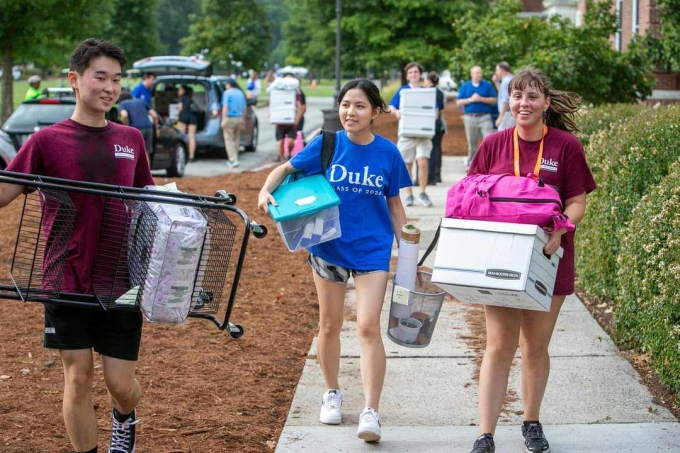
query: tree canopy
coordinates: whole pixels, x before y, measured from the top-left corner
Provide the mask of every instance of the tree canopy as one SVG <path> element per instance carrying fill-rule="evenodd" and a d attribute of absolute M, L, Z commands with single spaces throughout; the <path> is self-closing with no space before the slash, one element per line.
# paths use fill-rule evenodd
<path fill-rule="evenodd" d="M 648 34 L 647 41 L 651 48 L 655 62 L 660 69 L 667 71 L 680 71 L 680 0 L 657 0 L 656 4 L 659 9 L 658 15 L 659 19 L 659 34 Z"/>
<path fill-rule="evenodd" d="M 549 21 L 520 17 L 521 3 L 517 0 L 497 0 L 486 15 L 479 16 L 471 11 L 455 24 L 457 31 L 464 37 L 461 46 L 452 52 L 453 74 L 461 80 L 469 79 L 468 69 L 475 64 L 482 66 L 488 79 L 499 61 L 508 61 L 513 68 L 529 65 L 542 69 L 551 80 L 556 89 L 576 92 L 588 102 L 596 104 L 634 101 L 649 96 L 654 83 L 651 77 L 651 60 L 645 48 L 635 41 L 629 47 L 628 52 L 620 53 L 611 47 L 610 36 L 615 33 L 617 25 L 615 14 L 611 10 L 608 0 L 591 2 L 584 19 L 586 26 L 578 27 L 564 19 L 552 17 Z"/>
<path fill-rule="evenodd" d="M 179 55 L 181 51 L 182 47 L 180 40 L 189 34 L 189 16 L 193 14 L 200 14 L 201 8 L 201 4 L 200 0 L 161 0 L 157 12 L 158 19 L 157 24 L 158 33 L 163 52 L 169 55 Z"/>
<path fill-rule="evenodd" d="M 183 48 L 182 53 L 191 54 L 201 53 L 216 65 L 229 68 L 260 68 L 267 59 L 270 36 L 270 27 L 266 17 L 265 10 L 257 0 L 203 0 L 201 7 L 202 15 L 190 15 L 190 22 L 189 35 L 181 41 Z"/>
<path fill-rule="evenodd" d="M 364 74 L 368 72 L 381 72 L 386 69 L 401 69 L 407 62 L 415 60 L 430 68 L 440 70 L 447 67 L 451 49 L 456 47 L 461 41 L 451 24 L 468 10 L 479 14 L 488 8 L 487 3 L 469 0 L 448 1 L 442 0 L 342 0 L 342 65 L 344 71 L 356 74 Z M 336 18 L 335 3 L 325 0 L 285 0 L 290 9 L 290 20 L 284 24 L 284 37 L 286 41 L 287 63 L 303 62 L 317 71 L 331 71 L 334 63 Z"/>
<path fill-rule="evenodd" d="M 77 42 L 96 35 L 108 26 L 109 15 L 112 10 L 112 0 L 99 0 L 95 8 L 91 2 L 84 0 L 72 0 L 65 2 L 58 0 L 34 0 L 30 1 L 0 0 L 0 53 L 3 71 L 2 84 L 2 99 L 0 117 L 7 118 L 12 111 L 13 102 L 11 70 L 15 62 L 32 61 L 47 61 L 53 64 L 67 65 L 71 50 Z"/>
<path fill-rule="evenodd" d="M 130 64 L 134 61 L 145 57 L 159 54 L 161 46 L 157 29 L 157 11 L 160 0 L 115 0 L 114 9 L 109 24 L 99 36 L 114 43 L 123 49 Z"/>

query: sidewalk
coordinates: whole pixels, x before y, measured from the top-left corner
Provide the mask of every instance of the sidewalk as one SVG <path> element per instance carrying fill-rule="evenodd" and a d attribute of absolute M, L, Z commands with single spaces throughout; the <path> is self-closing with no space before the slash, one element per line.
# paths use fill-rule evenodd
<path fill-rule="evenodd" d="M 445 301 L 431 344 L 427 348 L 416 349 L 399 346 L 385 337 L 391 289 L 389 285 L 382 314 L 382 331 L 387 357 L 387 373 L 381 401 L 382 441 L 376 444 L 367 444 L 356 437 L 358 417 L 363 407 L 363 394 L 359 366 L 359 345 L 355 322 L 346 320 L 341 337 L 342 346 L 340 381 L 344 397 L 342 425 L 324 426 L 317 420 L 325 384 L 316 360 L 316 339 L 314 339 L 275 453 L 312 452 L 443 452 L 468 453 L 477 434 L 477 354 L 465 340 L 473 334 L 466 320 L 471 312 L 482 310 L 481 306 Z M 680 425 L 668 410 L 653 403 L 650 394 L 631 365 L 617 353 L 619 351 L 576 296 L 570 296 L 562 309 L 551 344 L 551 376 L 544 400 L 541 419 L 553 453 L 595 452 L 601 453 L 680 452 Z M 421 254 L 429 243 L 442 215 L 448 188 L 464 174 L 463 158 L 444 156 L 442 174 L 445 182 L 427 188 L 435 207 L 427 208 L 416 206 L 407 208 L 407 217 L 422 229 Z M 509 395 L 514 395 L 504 407 L 496 434 L 497 453 L 517 453 L 525 451 L 520 430 L 522 415 L 519 361 L 517 357 L 510 374 Z M 355 293 L 349 290 L 346 305 L 355 306 Z M 434 252 L 425 265 L 432 267 Z"/>

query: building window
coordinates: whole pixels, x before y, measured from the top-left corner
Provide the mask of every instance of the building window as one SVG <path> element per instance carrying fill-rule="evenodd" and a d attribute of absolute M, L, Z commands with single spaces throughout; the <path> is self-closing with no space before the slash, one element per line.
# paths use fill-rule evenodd
<path fill-rule="evenodd" d="M 632 33 L 634 34 L 638 34 L 639 32 L 639 0 L 633 0 L 632 5 L 632 15 L 631 19 L 632 25 Z"/>

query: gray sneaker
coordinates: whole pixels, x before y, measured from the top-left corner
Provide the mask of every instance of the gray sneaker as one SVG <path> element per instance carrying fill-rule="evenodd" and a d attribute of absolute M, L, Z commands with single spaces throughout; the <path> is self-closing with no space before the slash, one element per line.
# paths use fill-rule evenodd
<path fill-rule="evenodd" d="M 422 205 L 426 207 L 430 207 L 434 205 L 433 204 L 426 193 L 421 193 L 419 196 L 419 200 Z"/>
<path fill-rule="evenodd" d="M 414 204 L 414 199 L 413 195 L 408 195 L 405 200 L 404 205 L 407 206 L 413 206 Z"/>

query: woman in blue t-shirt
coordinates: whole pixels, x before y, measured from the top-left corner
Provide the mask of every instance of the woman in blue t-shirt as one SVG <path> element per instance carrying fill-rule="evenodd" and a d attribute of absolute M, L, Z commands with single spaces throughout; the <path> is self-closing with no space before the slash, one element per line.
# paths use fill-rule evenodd
<path fill-rule="evenodd" d="M 370 80 L 358 79 L 345 84 L 338 97 L 340 121 L 345 130 L 336 132 L 335 153 L 325 175 L 341 200 L 339 207 L 342 237 L 310 247 L 309 263 L 312 268 L 320 305 L 320 326 L 317 348 L 317 356 L 326 384 L 319 421 L 326 424 L 340 424 L 342 396 L 338 380 L 340 356 L 340 333 L 344 318 L 344 302 L 348 278 L 354 276 L 357 298 L 357 320 L 361 351 L 360 363 L 365 397 L 365 408 L 359 418 L 358 437 L 366 441 L 378 441 L 380 437 L 379 400 L 384 380 L 386 363 L 385 352 L 380 333 L 380 315 L 386 289 L 393 239 L 397 239 L 406 220 L 405 212 L 399 196 L 400 188 L 412 186 L 412 182 L 400 153 L 393 143 L 371 131 L 373 120 L 388 110 L 377 88 Z M 271 172 L 259 194 L 258 207 L 266 213 L 268 203 L 277 204 L 271 194 L 290 173 L 303 170 L 307 176 L 322 172 L 321 154 L 322 138 L 318 137 L 290 161 L 280 165 Z"/>

